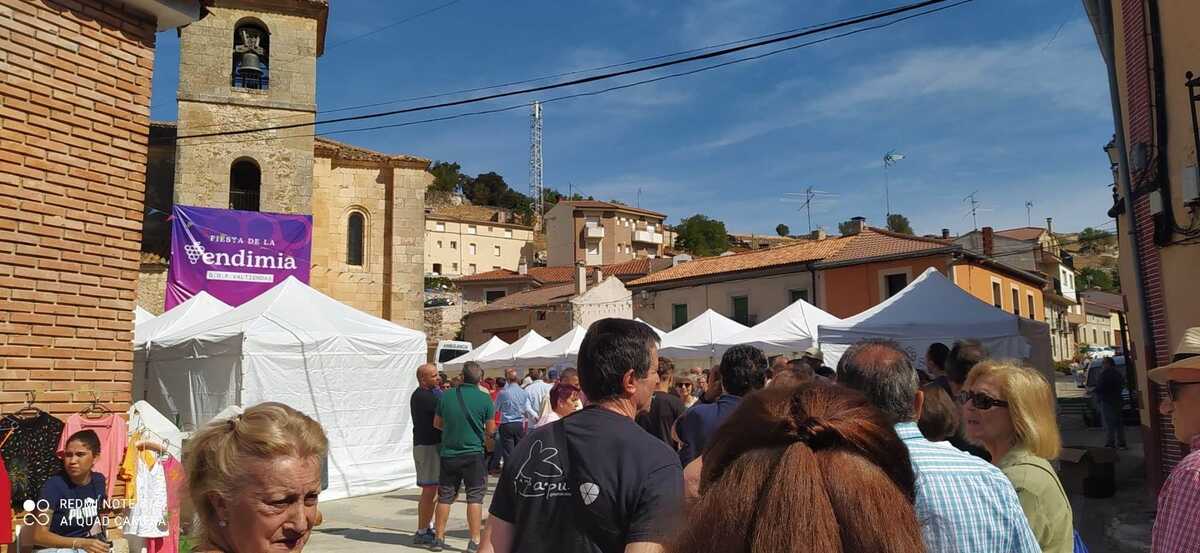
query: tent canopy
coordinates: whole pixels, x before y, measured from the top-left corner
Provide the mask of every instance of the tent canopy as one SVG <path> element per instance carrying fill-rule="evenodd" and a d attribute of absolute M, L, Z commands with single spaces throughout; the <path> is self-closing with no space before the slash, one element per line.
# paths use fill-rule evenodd
<path fill-rule="evenodd" d="M 1025 359 L 1029 354 L 1030 344 L 1020 333 L 1019 317 L 996 308 L 969 294 L 931 267 L 893 297 L 859 314 L 841 321 L 821 324 L 818 331 L 822 345 L 839 354 L 848 346 L 868 338 L 882 338 L 898 342 L 919 366 L 923 368 L 926 351 L 931 343 L 939 342 L 949 345 L 960 339 L 980 340 L 993 356 Z M 830 359 L 827 351 L 827 363 L 837 362 Z"/>
<path fill-rule="evenodd" d="M 716 348 L 717 352 L 722 352 L 736 345 L 743 344 L 755 346 L 768 355 L 772 355 L 802 352 L 818 342 L 818 325 L 836 322 L 840 319 L 802 300 L 798 300 L 766 320 L 745 331 L 719 340 Z"/>
<path fill-rule="evenodd" d="M 483 369 L 491 369 L 515 367 L 517 360 L 550 342 L 531 328 L 525 335 L 504 348 L 477 360 Z"/>
<path fill-rule="evenodd" d="M 425 335 L 346 306 L 290 277 L 277 286 L 241 306 L 150 342 L 147 363 L 149 371 L 148 401 L 169 418 L 173 417 L 184 427 L 198 428 L 230 405 L 252 406 L 265 401 L 283 402 L 320 422 L 329 440 L 329 489 L 321 494 L 326 500 L 395 490 L 415 483 L 408 399 L 416 386 L 415 371 L 427 356 Z"/>
<path fill-rule="evenodd" d="M 476 361 L 488 355 L 496 352 L 508 346 L 508 343 L 496 336 L 492 336 L 488 341 L 466 353 L 443 364 L 444 369 L 460 369 L 467 361 Z"/>
<path fill-rule="evenodd" d="M 233 308 L 204 291 L 201 291 L 183 303 L 178 305 L 161 315 L 134 327 L 134 349 L 144 349 L 147 343 L 158 338 L 189 327 L 195 326 L 211 318 L 229 311 Z"/>
<path fill-rule="evenodd" d="M 658 335 L 660 342 L 666 338 L 667 333 L 663 331 L 643 320 L 639 318 L 635 318 L 634 320 L 642 323 L 647 325 L 653 331 Z"/>
<path fill-rule="evenodd" d="M 716 356 L 716 344 L 722 339 L 746 331 L 747 327 L 709 309 L 692 320 L 667 334 L 659 348 L 659 356 L 671 358 L 704 358 Z"/>
<path fill-rule="evenodd" d="M 135 327 L 156 318 L 153 314 L 140 306 L 135 306 L 134 313 L 134 321 Z"/>
<path fill-rule="evenodd" d="M 588 330 L 577 324 L 572 330 L 541 347 L 531 351 L 516 360 L 516 366 L 520 368 L 537 367 L 547 367 L 563 363 L 576 364 L 579 348 Z"/>

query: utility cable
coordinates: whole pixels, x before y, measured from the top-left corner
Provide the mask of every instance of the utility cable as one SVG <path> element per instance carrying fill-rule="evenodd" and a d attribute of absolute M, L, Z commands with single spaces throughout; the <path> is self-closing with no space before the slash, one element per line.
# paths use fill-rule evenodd
<path fill-rule="evenodd" d="M 495 99 L 574 86 L 653 70 L 685 63 L 718 57 L 741 51 L 786 41 L 916 10 L 926 7 L 947 2 L 949 0 L 926 0 L 883 11 L 852 18 L 835 23 L 823 25 L 799 32 L 672 60 L 634 68 L 575 79 L 563 82 L 463 99 L 388 111 L 316 121 L 309 123 L 298 123 L 265 127 L 178 136 L 175 140 L 247 134 L 266 131 L 275 131 L 326 124 L 363 120 L 475 103 Z M 961 0 L 947 7 L 964 4 L 975 0 Z"/>
<path fill-rule="evenodd" d="M 577 93 L 540 100 L 544 104 L 582 97 L 593 96 L 679 77 L 687 76 L 745 62 L 758 60 L 773 55 L 868 31 L 887 27 L 901 22 L 955 7 L 975 0 L 960 0 L 957 2 L 892 20 L 885 23 L 869 26 L 758 54 L 685 71 L 660 76 L 597 90 Z M 419 120 L 357 128 L 273 137 L 246 139 L 231 142 L 253 142 L 303 137 L 325 136 L 402 127 L 516 110 L 530 106 L 532 101 L 503 107 L 456 114 Z M 321 122 L 297 124 L 271 128 L 185 136 L 176 139 L 223 136 L 233 134 L 242 134 L 267 130 L 283 129 L 327 123 L 366 119 L 384 115 L 379 114 L 338 119 Z M 196 145 L 225 143 L 230 141 L 210 141 L 191 144 Z M 442 105 L 472 103 L 471 99 Z M 412 108 L 408 110 L 396 110 L 400 112 L 407 112 L 426 108 Z M 516 92 L 502 94 L 501 96 L 516 94 Z M 549 85 L 554 89 L 560 85 Z M 388 116 L 397 112 L 387 112 Z M 932 0 L 939 2 L 944 0 Z"/>

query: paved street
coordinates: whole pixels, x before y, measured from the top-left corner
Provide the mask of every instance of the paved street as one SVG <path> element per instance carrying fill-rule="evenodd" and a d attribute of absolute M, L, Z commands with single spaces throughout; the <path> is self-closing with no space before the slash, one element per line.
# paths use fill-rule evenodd
<path fill-rule="evenodd" d="M 410 489 L 357 498 L 321 503 L 321 511 L 324 517 L 324 523 L 317 528 L 306 549 L 321 553 L 365 553 L 411 551 L 427 551 L 426 546 L 414 547 L 411 543 L 416 524 L 419 493 L 419 489 Z M 452 507 L 446 539 L 450 550 L 465 550 L 469 537 L 466 521 L 466 509 L 461 500 Z M 486 518 L 486 506 L 490 504 L 496 478 L 491 478 L 484 504 Z"/>

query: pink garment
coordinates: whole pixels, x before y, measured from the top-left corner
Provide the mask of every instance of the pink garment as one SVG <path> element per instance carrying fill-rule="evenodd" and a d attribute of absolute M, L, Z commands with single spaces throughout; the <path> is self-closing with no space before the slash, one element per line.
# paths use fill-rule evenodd
<path fill-rule="evenodd" d="M 535 424 L 535 427 L 541 427 L 545 425 L 549 424 L 561 419 L 561 416 L 556 413 L 553 409 L 548 409 L 540 418 Z"/>
<path fill-rule="evenodd" d="M 168 457 L 161 462 L 166 475 L 168 502 L 168 517 L 169 523 L 168 536 L 161 538 L 146 539 L 146 547 L 147 553 L 177 553 L 179 548 L 180 528 L 180 509 L 182 488 L 186 478 L 182 465 L 174 457 Z"/>
<path fill-rule="evenodd" d="M 127 447 L 128 435 L 126 420 L 115 414 L 96 419 L 90 419 L 77 413 L 68 417 L 56 451 L 60 456 L 64 454 L 67 440 L 75 433 L 84 430 L 93 430 L 99 438 L 101 451 L 96 460 L 93 470 L 104 475 L 107 483 L 107 495 L 112 498 L 115 484 L 119 478 L 119 472 L 123 456 Z"/>

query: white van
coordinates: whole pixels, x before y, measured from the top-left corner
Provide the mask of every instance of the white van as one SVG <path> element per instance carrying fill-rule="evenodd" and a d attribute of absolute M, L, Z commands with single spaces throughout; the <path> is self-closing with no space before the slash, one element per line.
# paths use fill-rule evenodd
<path fill-rule="evenodd" d="M 439 371 L 442 371 L 444 363 L 448 362 L 467 353 L 473 349 L 472 343 L 464 341 L 440 340 L 435 350 L 434 361 Z"/>

